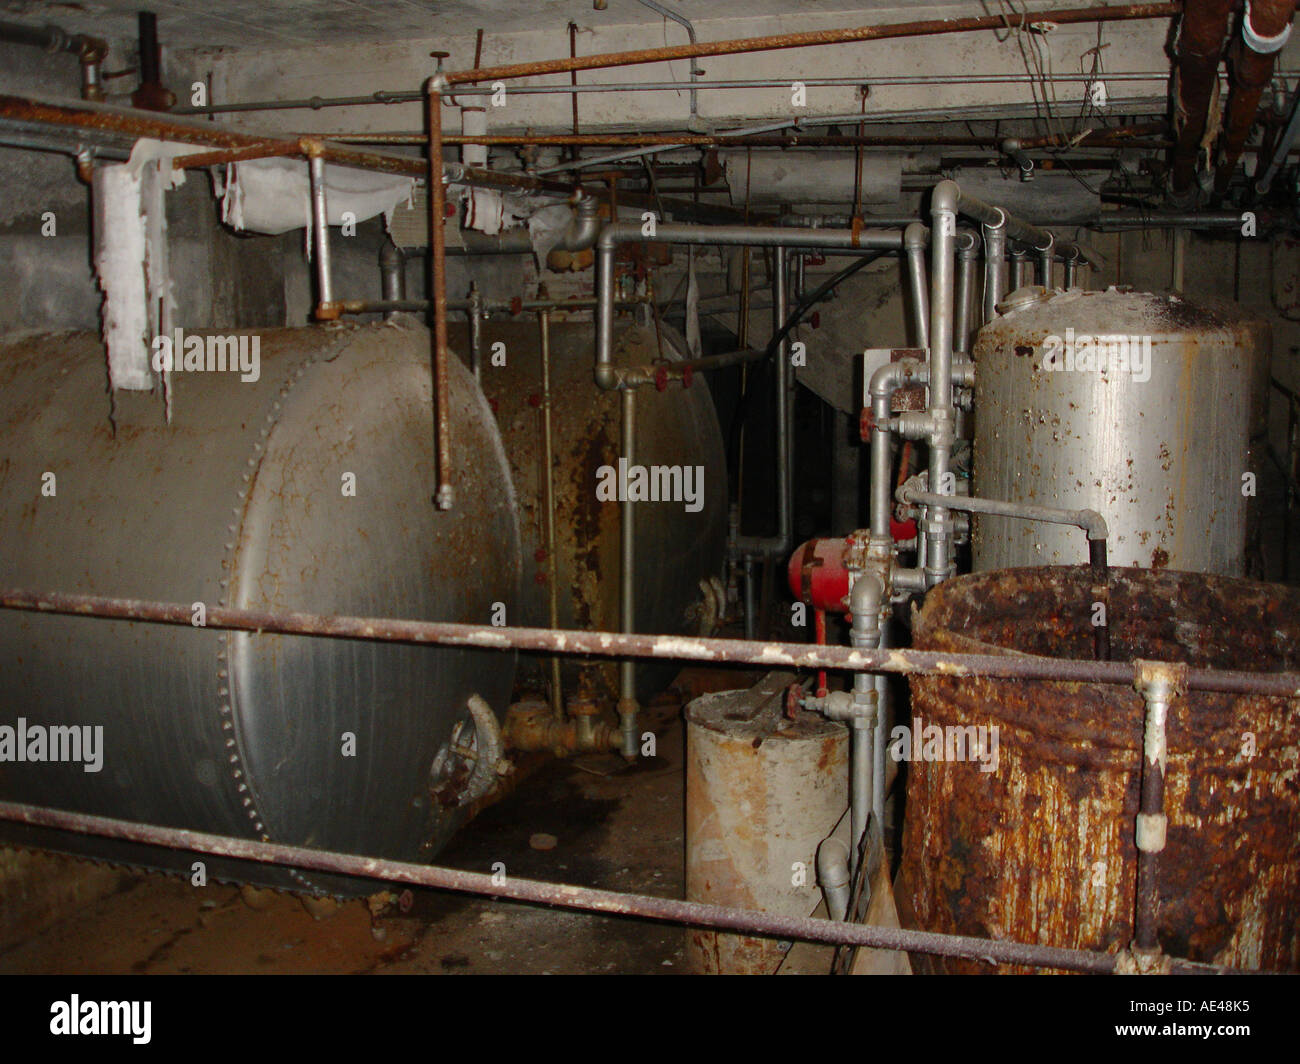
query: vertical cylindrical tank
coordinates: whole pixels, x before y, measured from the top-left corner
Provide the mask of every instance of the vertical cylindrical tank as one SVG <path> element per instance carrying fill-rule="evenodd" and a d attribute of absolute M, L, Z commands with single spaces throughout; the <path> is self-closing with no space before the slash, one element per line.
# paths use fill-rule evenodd
<path fill-rule="evenodd" d="M 753 689 L 704 695 L 686 708 L 686 896 L 691 900 L 802 917 L 812 914 L 820 899 L 814 864 L 819 843 L 832 833 L 845 811 L 848 795 L 848 733 L 846 727 L 802 710 L 792 722 L 782 712 L 790 675 L 773 674 Z M 773 974 L 785 957 L 780 944 L 772 940 L 694 929 L 687 933 L 687 959 L 696 972 L 715 974 Z"/>
<path fill-rule="evenodd" d="M 393 325 L 268 330 L 222 337 L 188 334 L 183 345 L 188 367 L 170 376 L 170 424 L 159 394 L 106 395 L 102 344 L 93 334 L 30 338 L 0 349 L 0 585 L 195 604 L 191 628 L 0 611 L 0 726 L 102 728 L 102 765 L 94 772 L 77 763 L 0 763 L 0 793 L 5 799 L 202 831 L 409 860 L 429 858 L 465 817 L 457 792 L 464 780 L 448 743 L 475 692 L 503 712 L 512 686 L 514 654 L 205 629 L 201 611 L 212 606 L 487 623 L 497 602 L 514 608 L 521 566 L 516 505 L 495 420 L 468 372 L 453 359 L 449 379 L 456 504 L 449 512 L 434 508 L 433 402 L 428 331 Z M 187 871 L 194 855 L 131 848 L 94 837 L 23 838 L 86 855 Z M 207 872 L 307 890 L 330 885 L 324 877 L 261 865 L 232 868 L 212 859 Z"/>
<path fill-rule="evenodd" d="M 913 738 L 905 748 L 922 754 L 909 763 L 903 851 L 896 892 L 903 923 L 926 930 L 1094 950 L 1127 949 L 1133 937 L 1137 854 L 1135 838 L 1143 760 L 1145 701 L 1130 687 L 934 675 L 911 677 Z M 1168 714 L 1164 807 L 1169 826 L 1156 871 L 1158 940 L 1166 955 L 1250 969 L 1300 969 L 1300 711 L 1297 699 L 1188 691 L 1174 698 Z M 1110 597 L 1111 642 L 1114 658 L 1185 662 L 1192 666 L 1273 672 L 1300 668 L 1300 590 L 1239 579 L 1125 568 L 1112 573 Z M 914 627 L 915 647 L 927 650 L 1085 658 L 1091 655 L 1090 590 L 1094 576 L 1087 567 L 1017 569 L 959 577 L 931 591 Z M 986 962 L 917 958 L 921 970 L 990 971 Z M 979 737 L 995 757 L 958 757 Z"/>
<path fill-rule="evenodd" d="M 1241 575 L 1245 565 L 1249 490 L 1242 477 L 1259 469 L 1250 439 L 1263 436 L 1270 344 L 1267 324 L 1228 308 L 1191 305 L 1178 297 L 1116 290 L 1048 292 L 1030 287 L 1008 296 L 1005 313 L 981 329 L 976 345 L 974 490 L 985 498 L 1099 511 L 1109 523 L 1111 564 Z M 973 565 L 975 571 L 1047 564 L 1074 564 L 1088 557 L 1082 531 L 983 515 L 974 522 Z"/>

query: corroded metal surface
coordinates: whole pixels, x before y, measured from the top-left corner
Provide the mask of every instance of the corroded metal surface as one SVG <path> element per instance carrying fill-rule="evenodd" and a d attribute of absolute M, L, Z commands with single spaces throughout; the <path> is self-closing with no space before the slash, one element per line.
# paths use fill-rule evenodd
<path fill-rule="evenodd" d="M 1144 705 L 1136 690 L 1102 686 L 976 678 L 913 677 L 913 715 L 927 725 L 1000 728 L 998 770 L 983 773 L 977 763 L 923 762 L 909 764 L 907 813 L 898 892 L 904 924 L 924 929 L 1114 951 L 1133 939 L 1137 858 L 1134 834 L 1142 776 Z M 1238 967 L 1295 970 L 1300 961 L 1300 700 L 1190 690 L 1170 705 L 1167 727 L 1168 757 L 1163 802 L 1168 818 L 1167 842 L 1156 871 L 1158 941 L 1167 954 Z M 1280 586 L 1182 573 L 1124 569 L 1112 573 L 1110 623 L 1115 656 L 1272 672 L 1300 666 L 1300 591 Z M 915 625 L 916 645 L 927 649 L 1009 655 L 1087 655 L 1091 643 L 1089 570 L 1023 569 L 961 577 L 933 590 Z M 988 971 L 990 966 L 963 960 L 947 970 Z"/>
<path fill-rule="evenodd" d="M 784 718 L 784 694 L 794 675 L 780 672 L 769 676 L 753 689 L 706 695 L 687 706 L 686 811 L 686 895 L 689 900 L 795 916 L 808 916 L 818 905 L 815 865 L 817 845 L 830 834 L 848 806 L 848 729 L 817 714 L 801 711 L 793 721 Z M 773 974 L 785 955 L 776 940 L 698 930 L 687 933 L 687 958 L 694 971 L 710 974 Z"/>
<path fill-rule="evenodd" d="M 662 635 L 647 635 L 454 623 L 277 610 L 213 608 L 207 611 L 207 629 L 317 636 L 337 639 L 527 651 L 681 662 L 738 663 L 760 666 L 950 676 L 976 676 L 1132 686 L 1137 671 L 1132 663 L 906 649 L 862 650 L 842 646 Z M 0 588 L 0 610 L 139 621 L 186 628 L 192 624 L 189 603 L 116 598 L 99 595 Z M 1300 699 L 1300 671 L 1264 673 L 1220 668 L 1187 668 L 1185 675 L 1188 688 L 1223 693 L 1253 693 L 1285 699 Z"/>
<path fill-rule="evenodd" d="M 8 345 L 0 354 L 0 533 L 5 541 L 0 578 L 91 594 L 112 591 L 179 600 L 188 630 L 64 616 L 0 614 L 0 721 L 104 726 L 105 769 L 92 775 L 75 764 L 0 764 L 0 794 L 7 798 L 182 827 L 416 859 L 426 857 L 451 833 L 459 816 L 430 799 L 430 767 L 475 691 L 504 711 L 511 687 L 512 656 L 333 641 L 193 625 L 194 603 L 204 603 L 210 618 L 227 609 L 269 613 L 296 605 L 326 612 L 356 611 L 474 623 L 490 623 L 493 602 L 515 603 L 520 562 L 517 519 L 504 456 L 489 409 L 458 362 L 449 365 L 450 411 L 464 455 L 475 470 L 452 513 L 436 513 L 432 503 L 433 444 L 428 332 L 391 326 L 260 330 L 260 379 L 246 383 L 227 371 L 173 374 L 173 424 L 167 426 L 155 395 L 105 395 L 102 346 L 91 334 L 39 337 Z M 51 846 L 133 861 L 95 840 L 41 840 Z M 277 885 L 304 885 L 276 870 L 259 869 Z M 40 493 L 45 471 L 56 474 L 57 495 Z M 342 756 L 343 736 L 356 735 L 356 757 Z"/>
<path fill-rule="evenodd" d="M 445 76 L 450 85 L 665 61 L 675 59 L 703 57 L 866 41 L 930 36 L 986 30 L 1003 31 L 1034 20 L 1061 24 L 1171 18 L 1182 10 L 1179 3 L 1148 3 L 1035 11 L 1031 14 L 1008 13 L 790 33 L 511 64 L 454 72 Z"/>
<path fill-rule="evenodd" d="M 676 383 L 663 392 L 643 388 L 637 397 L 637 465 L 702 465 L 704 469 L 702 508 L 688 513 L 681 502 L 649 502 L 637 506 L 635 555 L 643 582 L 636 597 L 636 631 L 663 633 L 696 633 L 701 580 L 722 573 L 727 521 L 726 466 L 720 428 L 707 384 L 698 376 L 687 389 Z M 604 631 L 618 627 L 619 505 L 596 498 L 597 469 L 619 462 L 619 396 L 599 390 L 593 380 L 592 326 L 588 322 L 551 322 L 550 329 L 554 440 L 559 627 Z M 543 493 L 543 447 L 539 329 L 532 316 L 516 321 L 487 320 L 483 327 L 484 352 L 505 343 L 505 367 L 485 359 L 482 388 L 495 408 L 518 498 L 525 564 L 520 610 L 510 623 L 542 627 L 548 623 L 548 580 Z M 616 365 L 644 365 L 660 354 L 653 330 L 632 326 L 620 335 L 615 356 Z M 565 662 L 565 687 L 580 682 L 593 694 L 610 694 L 617 680 L 610 666 L 585 667 L 571 660 Z M 639 669 L 641 698 L 672 679 L 673 667 Z M 451 325 L 452 344 L 464 351 L 468 327 Z M 666 332 L 663 352 L 670 361 L 680 357 Z"/>
<path fill-rule="evenodd" d="M 974 489 L 983 498 L 1099 511 L 1108 521 L 1110 562 L 1116 565 L 1244 575 L 1249 500 L 1243 492 L 1243 475 L 1259 465 L 1249 440 L 1263 434 L 1270 344 L 1267 324 L 1232 308 L 1193 305 L 1173 296 L 1110 291 L 1073 290 L 1001 316 L 981 329 L 976 344 Z M 974 522 L 973 557 L 976 571 L 1047 564 L 1073 564 L 1083 550 L 1080 532 L 987 515 Z M 1085 337 L 1120 336 L 1138 344 L 1140 359 L 1150 360 L 1145 372 L 1065 368 L 1064 344 L 1072 335 L 1079 346 Z M 1048 361 L 1049 348 L 1062 356 Z"/>
<path fill-rule="evenodd" d="M 57 829 L 256 862 L 302 867 L 330 873 L 522 901 L 574 910 L 635 916 L 698 927 L 712 927 L 792 940 L 923 952 L 964 957 L 990 956 L 994 959 L 1098 973 L 1116 972 L 1119 959 L 1112 956 L 1026 944 L 970 939 L 901 929 L 740 910 L 721 906 L 558 883 L 409 863 L 160 827 L 16 804 L 0 801 L 0 821 Z M 1172 961 L 1173 972 L 1214 975 L 1219 970 L 1188 962 Z"/>

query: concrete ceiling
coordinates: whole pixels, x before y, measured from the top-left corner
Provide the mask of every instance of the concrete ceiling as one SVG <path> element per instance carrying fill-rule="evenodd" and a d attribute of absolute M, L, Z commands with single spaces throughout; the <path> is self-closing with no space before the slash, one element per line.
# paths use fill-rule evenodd
<path fill-rule="evenodd" d="M 88 33 L 118 41 L 133 39 L 136 33 L 135 13 L 143 8 L 158 14 L 160 40 L 165 48 L 177 50 L 205 47 L 290 47 L 324 43 L 373 41 L 397 38 L 471 35 L 481 27 L 489 33 L 513 32 L 574 21 L 586 27 L 661 23 L 663 18 L 635 0 L 608 0 L 606 11 L 596 11 L 591 0 L 219 0 L 0 0 L 0 18 L 38 25 L 53 23 L 72 32 Z M 735 16 L 845 13 L 844 25 L 875 21 L 896 21 L 945 13 L 978 14 L 997 10 L 996 0 L 943 0 L 929 5 L 892 0 L 746 0 L 742 11 L 711 0 L 661 0 L 661 4 L 695 22 Z M 671 44 L 685 31 L 677 27 L 669 31 Z"/>

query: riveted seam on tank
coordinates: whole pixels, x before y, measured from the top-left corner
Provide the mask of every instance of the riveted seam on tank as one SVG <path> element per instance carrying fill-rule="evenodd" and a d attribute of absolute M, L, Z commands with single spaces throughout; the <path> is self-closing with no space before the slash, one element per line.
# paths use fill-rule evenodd
<path fill-rule="evenodd" d="M 253 444 L 253 453 L 248 460 L 248 468 L 254 472 L 243 474 L 244 487 L 237 491 L 238 504 L 231 509 L 238 522 L 228 528 L 234 535 L 233 541 L 226 544 L 226 573 L 233 573 L 237 545 L 241 540 L 253 480 L 264 456 L 269 437 L 275 426 L 291 389 L 305 374 L 310 366 L 321 361 L 333 361 L 338 351 L 329 359 L 323 359 L 325 352 L 341 347 L 353 330 L 346 329 L 339 332 L 332 343 L 315 355 L 307 358 L 290 374 L 273 399 L 266 417 L 266 424 Z M 244 778 L 242 758 L 233 725 L 232 700 L 224 693 L 220 711 L 223 717 L 222 730 L 230 733 L 225 745 L 231 752 L 229 758 L 230 769 L 239 793 L 243 794 L 242 803 L 261 841 L 272 842 Z M 218 678 L 228 679 L 228 654 L 235 632 L 222 632 L 220 641 Z M 292 880 L 313 893 L 319 892 L 319 888 L 297 870 L 285 869 Z M 219 604 L 224 608 L 230 608 L 230 582 L 227 577 L 219 580 L 222 592 Z"/>

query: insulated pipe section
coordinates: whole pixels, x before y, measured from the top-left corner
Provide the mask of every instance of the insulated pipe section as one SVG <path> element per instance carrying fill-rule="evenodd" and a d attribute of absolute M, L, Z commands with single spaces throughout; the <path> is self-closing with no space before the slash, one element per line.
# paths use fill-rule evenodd
<path fill-rule="evenodd" d="M 1234 72 L 1235 76 L 1225 115 L 1222 156 L 1216 171 L 1214 189 L 1216 197 L 1223 197 L 1227 191 L 1251 128 L 1254 124 L 1263 92 L 1270 83 L 1277 54 L 1289 39 L 1294 8 L 1293 0 L 1247 0 L 1241 26 L 1241 46 Z"/>
<path fill-rule="evenodd" d="M 1178 90 L 1177 111 L 1183 120 L 1170 162 L 1170 193 L 1177 201 L 1192 198 L 1200 148 L 1205 136 L 1210 105 L 1217 85 L 1217 73 L 1227 32 L 1232 0 L 1188 0 L 1179 29 L 1177 58 L 1178 68 Z"/>
<path fill-rule="evenodd" d="M 929 348 L 929 304 L 925 253 L 929 243 L 929 231 L 921 222 L 913 222 L 904 229 L 903 239 L 911 304 L 911 319 L 916 345 L 921 348 Z"/>

